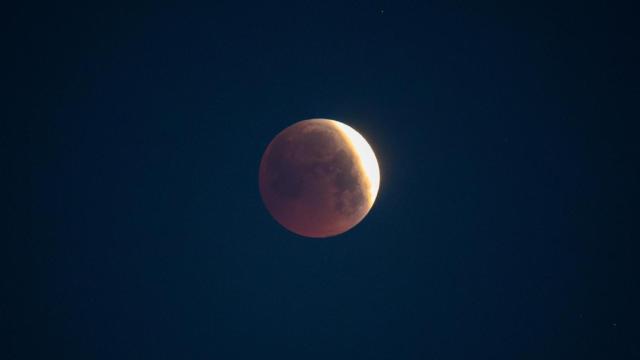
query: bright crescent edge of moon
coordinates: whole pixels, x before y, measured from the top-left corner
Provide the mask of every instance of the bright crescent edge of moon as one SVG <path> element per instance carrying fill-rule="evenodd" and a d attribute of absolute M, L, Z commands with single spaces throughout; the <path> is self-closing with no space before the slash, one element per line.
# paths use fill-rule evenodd
<path fill-rule="evenodd" d="M 376 199 L 380 184 L 380 172 L 378 163 L 374 151 L 363 136 L 354 129 L 347 125 L 338 121 L 327 119 L 336 127 L 347 141 L 357 155 L 358 165 L 362 172 L 366 175 L 366 179 L 368 187 L 368 206 L 371 207 Z"/>

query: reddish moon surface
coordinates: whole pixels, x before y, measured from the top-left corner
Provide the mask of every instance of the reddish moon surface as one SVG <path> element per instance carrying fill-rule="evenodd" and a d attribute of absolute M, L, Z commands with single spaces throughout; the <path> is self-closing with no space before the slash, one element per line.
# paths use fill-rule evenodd
<path fill-rule="evenodd" d="M 327 119 L 311 119 L 298 122 L 286 128 L 274 138 L 265 151 L 260 164 L 259 175 L 259 186 L 261 195 L 266 207 L 275 220 L 287 229 L 302 236 L 320 238 L 338 235 L 354 227 L 366 216 L 373 204 L 378 190 L 380 178 L 378 164 L 372 149 L 363 137 L 352 128 L 342 123 Z"/>

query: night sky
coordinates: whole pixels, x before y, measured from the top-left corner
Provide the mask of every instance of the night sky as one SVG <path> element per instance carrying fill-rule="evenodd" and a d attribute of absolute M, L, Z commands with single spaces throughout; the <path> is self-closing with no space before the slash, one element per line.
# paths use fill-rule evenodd
<path fill-rule="evenodd" d="M 614 2 L 492 3 L 456 1 L 438 5 L 420 1 L 299 2 L 295 3 L 212 1 L 168 6 L 25 4 L 4 14 L 5 54 L 10 123 L 20 124 L 15 131 L 2 131 L 2 147 L 12 150 L 7 173 L 28 191 L 9 194 L 10 213 L 18 216 L 9 228 L 4 294 L 9 303 L 0 313 L 5 331 L 0 359 L 640 359 L 640 330 L 634 315 L 638 304 L 638 204 L 640 177 L 638 135 L 637 10 Z M 258 166 L 265 147 L 278 132 L 296 121 L 316 117 L 336 119 L 356 128 L 374 148 L 381 168 L 381 188 L 371 212 L 357 227 L 339 236 L 323 240 L 302 238 L 282 228 L 266 211 L 258 190 Z"/>

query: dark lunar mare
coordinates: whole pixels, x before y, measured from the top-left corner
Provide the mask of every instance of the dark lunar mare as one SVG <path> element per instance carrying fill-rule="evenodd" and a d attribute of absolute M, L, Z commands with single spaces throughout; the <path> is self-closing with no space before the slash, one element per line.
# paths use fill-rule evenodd
<path fill-rule="evenodd" d="M 274 193 L 282 197 L 291 199 L 299 197 L 302 192 L 304 180 L 304 173 L 301 171 L 300 166 L 291 161 L 291 155 L 290 151 L 291 145 L 291 141 L 284 141 L 275 143 L 271 147 L 268 159 L 268 166 L 272 171 L 269 186 L 273 189 Z"/>

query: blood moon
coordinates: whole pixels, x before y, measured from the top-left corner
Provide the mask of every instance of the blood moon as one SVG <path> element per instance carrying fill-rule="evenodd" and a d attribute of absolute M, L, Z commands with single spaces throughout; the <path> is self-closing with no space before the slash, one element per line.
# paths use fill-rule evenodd
<path fill-rule="evenodd" d="M 326 119 L 311 119 L 298 122 L 286 128 L 273 139 L 264 152 L 259 169 L 259 189 L 266 208 L 278 223 L 296 234 L 308 237 L 321 238 L 338 235 L 354 227 L 367 215 L 373 204 L 379 188 L 380 174 L 376 157 L 372 149 L 364 138 L 352 128 L 338 121 Z"/>

